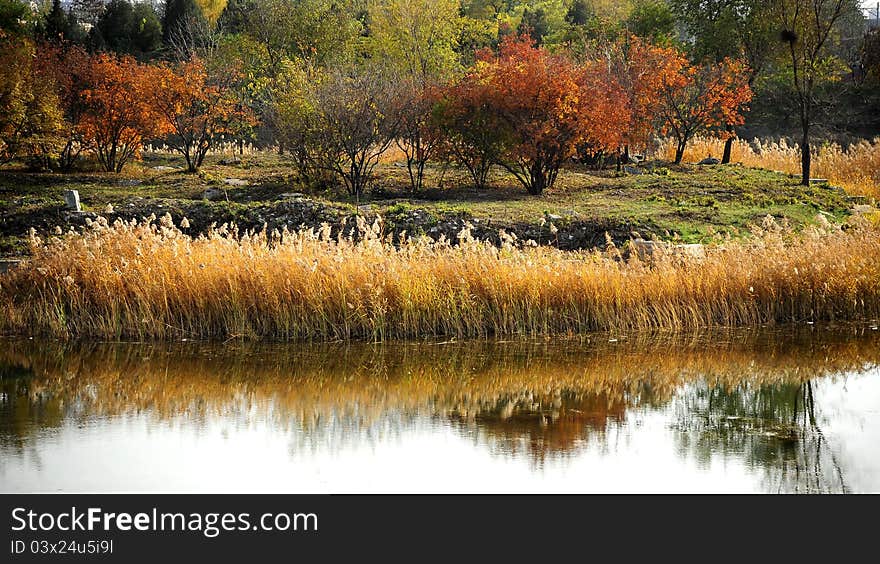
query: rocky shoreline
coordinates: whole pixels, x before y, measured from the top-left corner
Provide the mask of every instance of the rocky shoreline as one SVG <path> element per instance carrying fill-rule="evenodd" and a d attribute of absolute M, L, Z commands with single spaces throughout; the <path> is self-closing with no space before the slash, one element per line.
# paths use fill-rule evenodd
<path fill-rule="evenodd" d="M 358 214 L 371 223 L 381 214 L 385 236 L 392 235 L 396 243 L 403 233 L 408 238 L 424 235 L 436 240 L 443 238 L 455 242 L 459 233 L 468 225 L 475 239 L 500 244 L 500 230 L 523 242 L 532 241 L 539 245 L 550 245 L 565 250 L 589 249 L 607 244 L 606 234 L 618 245 L 633 237 L 633 233 L 650 236 L 654 226 L 604 218 L 583 218 L 576 215 L 546 215 L 531 222 L 506 222 L 483 217 L 475 217 L 464 211 L 436 212 L 414 206 L 392 206 L 384 212 L 368 204 L 357 207 L 351 205 L 326 203 L 298 193 L 281 194 L 275 201 L 244 202 L 128 197 L 100 211 L 71 211 L 60 205 L 55 209 L 44 209 L 37 213 L 0 218 L 0 229 L 5 236 L 25 237 L 31 228 L 42 234 L 49 234 L 58 230 L 81 229 L 102 215 L 111 223 L 117 219 L 128 221 L 169 214 L 177 226 L 185 217 L 189 226 L 183 230 L 193 236 L 207 233 L 212 225 L 236 224 L 241 232 L 248 230 L 318 228 L 325 223 L 330 225 L 335 238 L 341 228 L 347 237 L 356 224 Z"/>

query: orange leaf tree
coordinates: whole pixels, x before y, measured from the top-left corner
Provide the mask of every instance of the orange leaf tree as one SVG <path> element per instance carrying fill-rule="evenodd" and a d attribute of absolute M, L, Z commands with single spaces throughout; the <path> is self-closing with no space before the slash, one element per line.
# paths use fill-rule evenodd
<path fill-rule="evenodd" d="M 208 152 L 223 134 L 232 132 L 231 124 L 240 120 L 252 119 L 252 115 L 239 104 L 225 85 L 230 82 L 212 80 L 201 60 L 194 58 L 174 68 L 164 65 L 158 65 L 152 69 L 154 87 L 149 92 L 150 100 L 163 121 L 162 128 L 169 133 L 166 139 L 167 144 L 184 156 L 189 172 L 197 172 Z"/>
<path fill-rule="evenodd" d="M 163 120 L 151 102 L 149 92 L 156 87 L 152 82 L 153 74 L 148 66 L 140 64 L 130 57 L 117 58 L 106 54 L 94 56 L 91 62 L 88 83 L 80 93 L 83 106 L 83 114 L 78 128 L 84 142 L 93 150 L 104 169 L 109 172 L 120 172 L 130 159 L 138 156 L 144 139 L 163 134 L 167 131 Z"/>
<path fill-rule="evenodd" d="M 609 71 L 622 91 L 622 96 L 628 109 L 627 122 L 622 124 L 623 132 L 623 141 L 626 146 L 644 146 L 657 129 L 656 122 L 666 77 L 675 75 L 688 63 L 684 55 L 675 49 L 654 45 L 636 36 L 626 36 L 609 45 L 603 62 L 607 63 Z"/>
<path fill-rule="evenodd" d="M 54 82 L 63 115 L 63 123 L 60 134 L 61 140 L 58 161 L 61 169 L 67 171 L 71 169 L 78 158 L 84 146 L 80 128 L 80 124 L 85 112 L 85 105 L 81 92 L 89 85 L 91 67 L 89 54 L 81 47 L 68 43 L 57 45 L 44 45 L 41 49 L 41 58 Z"/>
<path fill-rule="evenodd" d="M 562 163 L 572 156 L 578 144 L 585 142 L 599 150 L 618 145 L 621 139 L 619 122 L 626 107 L 617 100 L 621 93 L 619 87 L 599 64 L 580 68 L 570 60 L 534 45 L 528 36 L 510 37 L 503 39 L 497 54 L 483 50 L 478 55 L 478 63 L 464 78 L 458 89 L 470 95 L 469 105 L 479 111 L 482 118 L 474 127 L 487 128 L 498 138 L 490 157 L 517 178 L 530 194 L 537 195 L 554 183 Z"/>
<path fill-rule="evenodd" d="M 749 73 L 744 63 L 738 60 L 726 59 L 717 65 L 692 66 L 682 57 L 675 57 L 662 77 L 662 84 L 658 116 L 662 133 L 675 135 L 677 143 L 675 163 L 679 164 L 682 160 L 687 143 L 697 134 L 707 132 L 722 137 L 730 135 L 728 126 L 742 125 L 744 119 L 741 112 L 752 97 L 752 91 L 748 84 Z"/>

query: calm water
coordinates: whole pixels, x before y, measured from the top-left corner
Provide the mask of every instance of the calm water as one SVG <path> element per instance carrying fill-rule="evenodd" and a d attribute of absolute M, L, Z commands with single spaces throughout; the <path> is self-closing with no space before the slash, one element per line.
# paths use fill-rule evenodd
<path fill-rule="evenodd" d="M 685 336 L 593 337 L 587 342 L 526 342 L 360 345 L 130 344 L 67 344 L 14 340 L 0 340 L 0 491 L 437 492 L 880 492 L 880 331 L 870 328 L 804 328 L 793 331 L 719 332 Z"/>

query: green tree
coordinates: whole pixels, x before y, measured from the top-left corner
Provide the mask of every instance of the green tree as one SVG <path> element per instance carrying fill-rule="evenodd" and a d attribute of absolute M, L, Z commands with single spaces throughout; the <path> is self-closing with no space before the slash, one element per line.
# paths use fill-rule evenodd
<path fill-rule="evenodd" d="M 289 61 L 306 60 L 311 64 L 327 66 L 352 60 L 362 27 L 360 22 L 354 17 L 353 3 L 343 0 L 243 0 L 241 4 L 232 5 L 221 18 L 221 22 L 233 22 L 237 32 L 247 36 L 264 51 L 267 64 L 264 70 L 273 81 Z"/>
<path fill-rule="evenodd" d="M 632 34 L 662 44 L 669 44 L 674 40 L 676 20 L 675 16 L 665 0 L 643 0 L 636 4 L 626 21 L 626 26 Z"/>
<path fill-rule="evenodd" d="M 132 5 L 126 0 L 111 0 L 97 21 L 90 33 L 91 42 L 94 47 L 101 50 L 110 50 L 122 54 L 131 52 L 131 39 Z"/>
<path fill-rule="evenodd" d="M 585 25 L 596 16 L 590 4 L 587 0 L 574 0 L 566 12 L 565 20 L 570 24 L 576 26 L 583 26 Z"/>
<path fill-rule="evenodd" d="M 544 9 L 540 7 L 533 9 L 526 7 L 521 18 L 517 31 L 518 35 L 528 34 L 536 45 L 541 45 L 544 39 L 548 34 L 550 30 L 550 24 L 547 18 L 547 14 Z"/>
<path fill-rule="evenodd" d="M 29 20 L 34 16 L 28 4 L 19 0 L 0 0 L 0 32 L 5 32 L 12 35 L 24 35 L 28 33 L 30 28 Z"/>
<path fill-rule="evenodd" d="M 457 65 L 456 53 L 461 25 L 458 0 L 382 0 L 372 6 L 370 14 L 370 38 L 377 55 L 388 62 L 399 71 L 423 84 L 448 77 L 455 72 Z"/>
<path fill-rule="evenodd" d="M 140 59 L 146 58 L 161 47 L 161 26 L 158 16 L 150 4 L 142 3 L 133 5 L 126 0 L 112 0 L 100 16 L 90 34 L 92 44 L 96 49 L 113 51 L 119 54 L 128 54 L 133 55 Z"/>
<path fill-rule="evenodd" d="M 255 0 L 228 0 L 218 20 L 219 27 L 227 33 L 234 34 L 245 32 L 248 19 L 248 13 L 254 8 Z"/>
<path fill-rule="evenodd" d="M 48 12 L 44 15 L 42 29 L 42 34 L 48 41 L 55 42 L 61 42 L 66 41 L 79 42 L 84 39 L 85 34 L 72 11 L 65 11 L 61 5 L 60 0 L 53 0 L 52 6 Z"/>

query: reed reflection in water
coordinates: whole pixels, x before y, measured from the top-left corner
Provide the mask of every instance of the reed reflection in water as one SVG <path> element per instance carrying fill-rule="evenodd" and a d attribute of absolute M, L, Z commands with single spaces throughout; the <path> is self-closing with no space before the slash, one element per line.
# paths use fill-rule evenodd
<path fill-rule="evenodd" d="M 66 344 L 13 340 L 4 342 L 0 356 L 0 486 L 1 490 L 324 491 L 745 491 L 824 492 L 880 490 L 880 460 L 871 443 L 880 438 L 880 374 L 880 333 L 870 328 L 807 328 L 783 330 L 705 332 L 698 335 L 644 335 L 616 340 L 598 334 L 586 342 L 396 343 L 382 345 L 138 344 Z"/>

